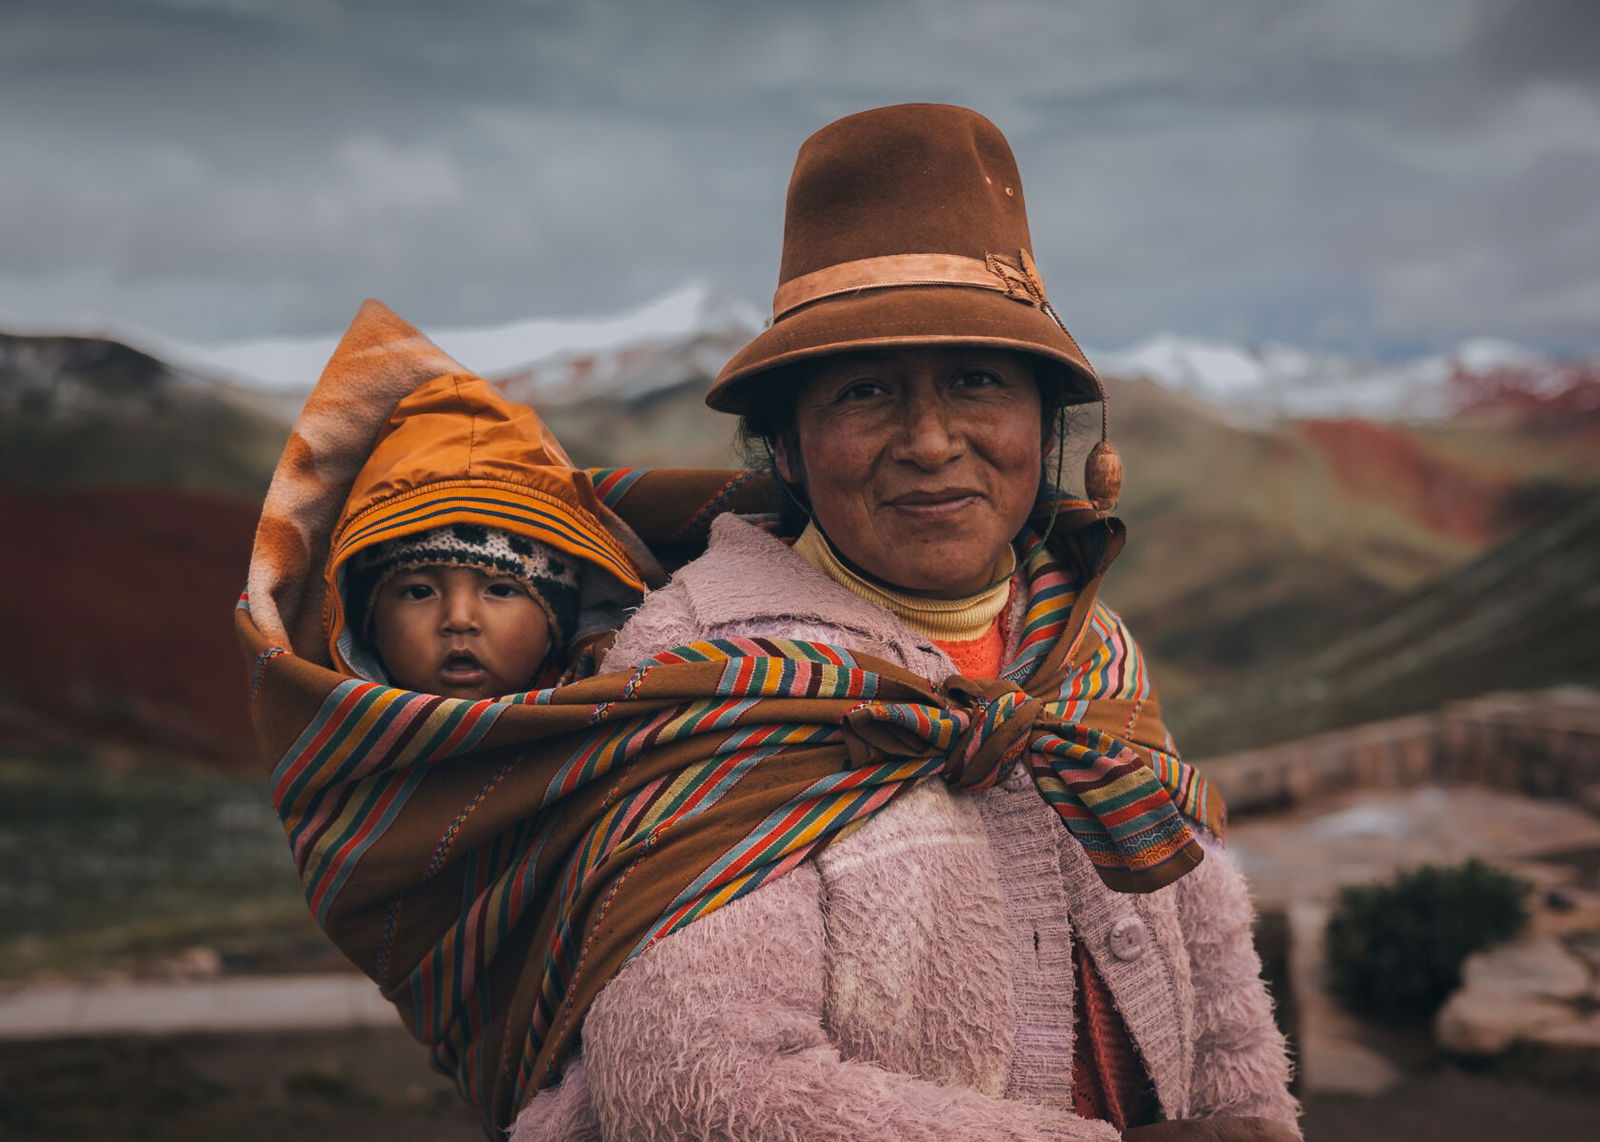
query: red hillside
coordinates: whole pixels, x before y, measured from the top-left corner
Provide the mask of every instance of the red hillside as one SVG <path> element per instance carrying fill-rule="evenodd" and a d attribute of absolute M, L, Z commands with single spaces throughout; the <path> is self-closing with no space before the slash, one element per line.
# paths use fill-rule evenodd
<path fill-rule="evenodd" d="M 1301 421 L 1298 429 L 1323 454 L 1341 487 L 1359 499 L 1379 502 L 1425 526 L 1429 530 L 1476 548 L 1501 537 L 1506 528 L 1505 507 L 1509 489 L 1500 482 L 1426 449 L 1414 435 L 1396 427 L 1358 419 Z"/>
<path fill-rule="evenodd" d="M 256 763 L 245 699 L 245 672 L 232 628 L 232 609 L 243 587 L 258 507 L 236 499 L 170 489 L 117 487 L 10 490 L 0 493 L 0 515 L 8 549 L 0 594 L 0 628 L 7 646 L 0 671 L 0 730 L 46 741 L 100 739 L 155 747 L 209 763 L 241 767 Z"/>

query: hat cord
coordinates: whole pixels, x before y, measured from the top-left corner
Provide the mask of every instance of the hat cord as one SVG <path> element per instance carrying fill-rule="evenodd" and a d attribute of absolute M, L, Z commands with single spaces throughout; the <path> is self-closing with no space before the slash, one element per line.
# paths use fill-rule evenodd
<path fill-rule="evenodd" d="M 1103 381 L 1090 369 L 1101 403 L 1101 438 L 1091 450 L 1085 464 L 1084 492 L 1097 511 L 1110 512 L 1119 498 L 1122 482 L 1122 466 L 1119 454 L 1109 440 L 1109 400 Z M 1067 338 L 1077 344 L 1044 293 L 1042 285 L 1024 251 L 1025 282 L 1040 309 L 1048 315 Z"/>

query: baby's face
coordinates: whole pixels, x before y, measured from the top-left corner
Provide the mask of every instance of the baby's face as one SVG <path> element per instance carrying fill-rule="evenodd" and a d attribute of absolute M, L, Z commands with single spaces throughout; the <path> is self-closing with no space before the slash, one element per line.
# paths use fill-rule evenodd
<path fill-rule="evenodd" d="M 429 566 L 396 574 L 380 591 L 374 605 L 375 642 L 393 682 L 402 688 L 450 697 L 477 699 L 500 696 L 528 689 L 552 642 L 548 617 L 523 580 L 471 567 Z"/>

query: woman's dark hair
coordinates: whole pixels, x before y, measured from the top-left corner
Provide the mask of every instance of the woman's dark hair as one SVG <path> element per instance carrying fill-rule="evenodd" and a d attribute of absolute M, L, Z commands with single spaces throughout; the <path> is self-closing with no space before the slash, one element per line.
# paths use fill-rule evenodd
<path fill-rule="evenodd" d="M 770 510 L 778 514 L 778 535 L 798 536 L 811 519 L 810 504 L 803 487 L 784 480 L 775 465 L 775 453 L 780 442 L 789 456 L 799 458 L 800 450 L 795 406 L 799 390 L 807 375 L 809 362 L 797 362 L 761 374 L 755 384 L 749 384 L 747 403 L 737 426 L 736 446 L 747 467 L 768 473 L 776 490 Z M 1035 378 L 1041 399 L 1041 426 L 1048 426 L 1046 441 L 1054 440 L 1058 446 L 1044 456 L 1038 498 L 1041 503 L 1052 497 L 1061 483 L 1060 464 L 1063 444 L 1077 426 L 1073 413 L 1077 406 L 1065 403 L 1067 390 L 1064 381 L 1041 359 L 1036 358 Z"/>
<path fill-rule="evenodd" d="M 809 501 L 803 488 L 785 481 L 776 468 L 775 453 L 780 442 L 790 456 L 799 456 L 798 429 L 795 414 L 795 405 L 799 388 L 805 377 L 805 365 L 796 364 L 777 368 L 761 376 L 758 384 L 750 387 L 746 408 L 739 418 L 736 446 L 747 467 L 768 473 L 775 488 L 774 499 L 769 509 L 778 515 L 778 534 L 797 537 L 811 518 Z"/>

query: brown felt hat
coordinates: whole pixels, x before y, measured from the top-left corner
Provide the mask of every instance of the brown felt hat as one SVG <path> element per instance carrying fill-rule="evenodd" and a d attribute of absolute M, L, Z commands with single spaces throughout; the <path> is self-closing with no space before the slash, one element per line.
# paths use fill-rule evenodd
<path fill-rule="evenodd" d="M 762 374 L 780 366 L 833 353 L 894 345 L 941 343 L 990 346 L 1029 352 L 1050 363 L 1066 404 L 1102 400 L 1100 383 L 1075 341 L 1056 318 L 1034 266 L 1021 184 L 1010 146 L 993 123 L 970 109 L 937 104 L 907 104 L 860 112 L 816 131 L 800 148 L 788 193 L 782 260 L 771 325 L 730 360 L 710 387 L 705 403 L 720 411 L 742 413 Z"/>

